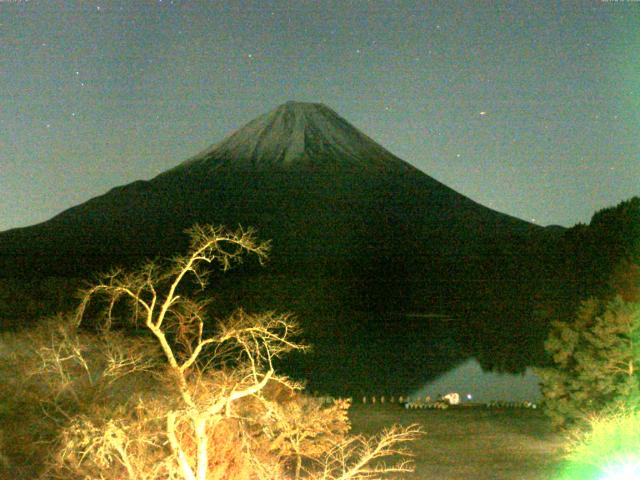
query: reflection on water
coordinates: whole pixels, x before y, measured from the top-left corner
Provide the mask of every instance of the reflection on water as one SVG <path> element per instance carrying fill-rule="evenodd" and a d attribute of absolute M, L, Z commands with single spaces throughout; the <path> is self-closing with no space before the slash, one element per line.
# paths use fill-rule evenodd
<path fill-rule="evenodd" d="M 364 314 L 360 317 L 352 312 L 349 318 L 336 318 L 333 325 L 325 325 L 321 332 L 328 332 L 308 338 L 314 348 L 310 354 L 298 355 L 288 361 L 288 370 L 296 371 L 309 380 L 309 389 L 337 395 L 355 396 L 366 395 L 405 395 L 447 371 L 469 356 L 469 352 L 461 341 L 457 325 L 441 317 L 407 317 L 390 313 L 371 322 L 371 317 Z"/>
<path fill-rule="evenodd" d="M 531 368 L 527 368 L 523 374 L 515 374 L 483 371 L 480 365 L 476 359 L 470 358 L 446 373 L 438 377 L 410 394 L 411 398 L 423 398 L 427 396 L 435 400 L 448 393 L 455 392 L 459 394 L 462 402 L 478 402 L 483 403 L 495 401 L 524 402 L 522 401 L 538 402 L 542 397 L 539 384 L 540 380 Z"/>
<path fill-rule="evenodd" d="M 481 392 L 479 385 L 487 385 L 478 402 L 485 398 L 515 401 L 518 396 L 514 393 L 506 394 L 513 385 L 522 383 L 522 400 L 534 401 L 540 396 L 536 381 L 528 369 L 526 375 L 484 374 L 480 365 L 500 370 L 525 372 L 523 357 L 513 352 L 530 352 L 532 348 L 525 348 L 520 343 L 524 340 L 504 329 L 500 335 L 487 334 L 484 322 L 464 320 L 442 315 L 410 315 L 389 313 L 380 315 L 372 321 L 371 315 L 352 312 L 348 315 L 334 317 L 330 323 L 325 323 L 308 339 L 313 346 L 311 354 L 297 355 L 287 360 L 286 370 L 309 381 L 308 390 L 336 395 L 349 396 L 373 395 L 404 396 L 425 390 L 428 385 L 460 366 L 466 366 L 459 374 L 472 380 L 461 382 L 460 390 L 470 390 L 462 386 L 469 384 L 474 392 Z M 433 391 L 432 396 L 448 391 Z"/>

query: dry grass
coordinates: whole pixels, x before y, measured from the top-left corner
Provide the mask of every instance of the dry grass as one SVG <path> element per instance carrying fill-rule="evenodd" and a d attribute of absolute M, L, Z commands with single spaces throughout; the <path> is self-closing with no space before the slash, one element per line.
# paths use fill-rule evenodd
<path fill-rule="evenodd" d="M 404 478 L 415 480 L 549 480 L 557 471 L 563 452 L 564 438 L 552 432 L 550 423 L 540 410 L 467 408 L 463 407 L 444 410 L 405 410 L 397 405 L 367 405 L 357 404 L 352 406 L 350 413 L 354 433 L 371 434 L 389 425 L 396 423 L 403 425 L 418 423 L 426 434 L 410 446 L 415 455 L 416 471 Z"/>

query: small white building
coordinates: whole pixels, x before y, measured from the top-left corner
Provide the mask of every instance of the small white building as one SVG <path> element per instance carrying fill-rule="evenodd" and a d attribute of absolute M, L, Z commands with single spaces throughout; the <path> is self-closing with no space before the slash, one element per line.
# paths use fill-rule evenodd
<path fill-rule="evenodd" d="M 461 403 L 470 402 L 479 402 L 483 403 L 495 401 L 520 402 L 524 401 L 539 402 L 542 396 L 539 384 L 540 381 L 531 368 L 527 368 L 523 374 L 514 374 L 491 372 L 484 372 L 475 358 L 470 358 L 451 370 L 410 394 L 410 398 L 424 398 L 428 396 L 435 400 L 440 396 L 455 392 L 459 394 Z"/>

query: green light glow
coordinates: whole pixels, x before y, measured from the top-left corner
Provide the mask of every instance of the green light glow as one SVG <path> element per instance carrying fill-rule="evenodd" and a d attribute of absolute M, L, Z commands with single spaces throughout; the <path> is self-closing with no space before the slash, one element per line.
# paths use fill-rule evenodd
<path fill-rule="evenodd" d="M 605 475 L 599 479 L 601 480 L 640 480 L 640 463 L 636 460 L 628 460 L 613 465 L 605 469 Z"/>
<path fill-rule="evenodd" d="M 572 442 L 565 466 L 561 473 L 556 480 L 640 480 L 640 412 L 627 409 L 623 409 L 615 413 L 611 413 L 590 420 L 590 430 L 582 434 Z"/>

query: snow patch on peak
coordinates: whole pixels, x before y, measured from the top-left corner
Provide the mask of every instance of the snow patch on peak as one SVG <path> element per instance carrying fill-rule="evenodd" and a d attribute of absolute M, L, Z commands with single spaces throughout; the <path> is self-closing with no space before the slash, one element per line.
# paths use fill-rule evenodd
<path fill-rule="evenodd" d="M 283 109 L 293 111 L 308 111 L 325 109 L 326 110 L 330 110 L 328 107 L 321 103 L 311 102 L 303 102 L 290 100 L 277 107 L 276 110 Z"/>
<path fill-rule="evenodd" d="M 297 169 L 347 166 L 345 167 L 384 170 L 401 168 L 406 169 L 411 167 L 355 128 L 331 109 L 323 104 L 289 101 L 266 114 L 259 116 L 223 140 L 188 160 L 182 166 L 205 163 L 211 166 L 224 166 L 248 169 L 266 169 L 270 168 Z"/>

